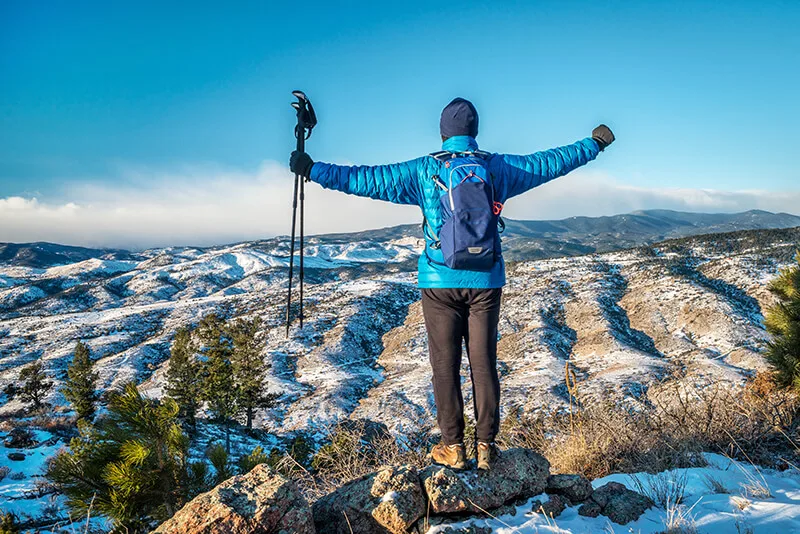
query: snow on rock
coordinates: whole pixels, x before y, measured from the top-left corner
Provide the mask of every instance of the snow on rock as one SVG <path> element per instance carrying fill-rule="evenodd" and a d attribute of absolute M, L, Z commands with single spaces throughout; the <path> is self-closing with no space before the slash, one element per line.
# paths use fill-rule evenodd
<path fill-rule="evenodd" d="M 800 532 L 800 471 L 793 469 L 781 472 L 742 464 L 716 454 L 706 454 L 707 466 L 703 467 L 671 470 L 657 475 L 678 484 L 685 480 L 684 498 L 678 509 L 688 525 L 693 525 L 699 534 L 726 534 L 740 532 L 772 534 Z M 495 534 L 513 534 L 615 533 L 657 534 L 667 531 L 668 513 L 663 507 L 650 507 L 638 520 L 622 525 L 615 524 L 602 516 L 594 518 L 579 515 L 577 506 L 567 507 L 558 517 L 550 518 L 530 510 L 533 502 L 546 500 L 546 496 L 538 496 L 515 508 L 514 512 L 487 519 L 471 519 L 445 526 L 434 526 L 428 533 L 435 534 L 470 526 L 489 528 Z M 630 475 L 617 474 L 592 481 L 594 489 L 610 482 L 621 483 L 631 489 L 639 489 L 632 479 L 638 478 L 647 490 L 652 475 L 644 473 Z M 769 495 L 761 493 L 754 495 L 748 490 L 755 482 L 767 488 Z M 719 482 L 729 493 L 713 493 L 709 479 Z"/>

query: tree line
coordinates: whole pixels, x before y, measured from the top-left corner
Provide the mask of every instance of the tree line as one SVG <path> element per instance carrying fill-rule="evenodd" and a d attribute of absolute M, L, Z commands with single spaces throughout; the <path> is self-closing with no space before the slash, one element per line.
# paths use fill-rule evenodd
<path fill-rule="evenodd" d="M 239 319 L 227 321 L 214 314 L 203 318 L 195 328 L 180 328 L 172 340 L 163 399 L 153 399 L 140 394 L 136 382 L 130 382 L 106 395 L 105 410 L 98 412 L 100 397 L 97 390 L 98 375 L 87 345 L 78 341 L 60 390 L 76 414 L 77 436 L 47 464 L 46 477 L 65 497 L 71 513 L 81 516 L 89 512 L 109 517 L 119 529 L 130 531 L 149 530 L 153 522 L 169 518 L 188 500 L 236 473 L 244 473 L 259 463 L 269 462 L 270 458 L 259 446 L 235 465 L 230 464 L 230 431 L 234 422 L 240 421 L 251 430 L 256 410 L 274 405 L 276 395 L 264 393 L 267 367 L 264 360 L 263 324 L 260 319 Z M 18 382 L 3 390 L 9 398 L 18 397 L 34 412 L 40 412 L 48 406 L 45 400 L 55 386 L 39 360 L 21 369 Z M 191 436 L 197 432 L 197 414 L 206 409 L 213 421 L 225 427 L 225 445 L 210 446 L 204 459 L 191 461 L 189 451 Z"/>

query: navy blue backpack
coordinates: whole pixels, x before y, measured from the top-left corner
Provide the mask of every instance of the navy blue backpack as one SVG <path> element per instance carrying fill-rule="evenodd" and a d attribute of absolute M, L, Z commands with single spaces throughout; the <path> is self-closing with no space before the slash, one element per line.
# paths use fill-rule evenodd
<path fill-rule="evenodd" d="M 443 164 L 442 176 L 438 175 L 432 177 L 443 191 L 439 199 L 443 223 L 438 236 L 430 236 L 427 222 L 423 223 L 428 237 L 434 241 L 432 248 L 441 248 L 445 265 L 453 270 L 490 271 L 501 255 L 500 233 L 504 225 L 499 217 L 503 205 L 495 200 L 492 179 L 487 167 L 489 152 L 452 153 L 446 151 L 430 154 Z M 428 256 L 430 262 L 437 263 Z"/>

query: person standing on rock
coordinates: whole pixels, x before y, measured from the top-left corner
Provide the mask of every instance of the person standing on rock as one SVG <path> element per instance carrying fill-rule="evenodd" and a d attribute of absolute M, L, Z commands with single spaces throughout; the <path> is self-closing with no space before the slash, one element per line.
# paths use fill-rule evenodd
<path fill-rule="evenodd" d="M 464 440 L 464 409 L 460 372 L 463 341 L 467 349 L 473 388 L 478 469 L 489 469 L 496 454 L 494 440 L 499 431 L 500 411 L 500 389 L 497 368 L 497 341 L 502 289 L 506 281 L 499 234 L 502 227 L 501 211 L 506 200 L 563 175 L 591 161 L 616 138 L 606 125 L 596 127 L 590 136 L 573 144 L 528 155 L 508 155 L 479 151 L 476 139 L 478 132 L 478 114 L 472 102 L 457 97 L 443 109 L 440 121 L 442 151 L 401 163 L 373 166 L 343 166 L 313 161 L 307 153 L 295 151 L 291 154 L 290 167 L 292 171 L 326 188 L 389 202 L 420 206 L 424 217 L 425 249 L 418 262 L 418 278 L 433 374 L 433 388 L 441 440 L 431 451 L 432 461 L 457 469 L 467 468 Z"/>

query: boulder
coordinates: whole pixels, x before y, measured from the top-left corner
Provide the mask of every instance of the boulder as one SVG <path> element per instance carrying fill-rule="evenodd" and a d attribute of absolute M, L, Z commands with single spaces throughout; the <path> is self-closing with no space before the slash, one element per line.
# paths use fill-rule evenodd
<path fill-rule="evenodd" d="M 548 477 L 546 491 L 549 494 L 553 494 L 565 496 L 573 503 L 581 503 L 590 497 L 593 491 L 592 483 L 586 477 L 576 474 L 558 474 Z"/>
<path fill-rule="evenodd" d="M 557 494 L 553 494 L 549 496 L 549 500 L 543 503 L 537 499 L 532 502 L 531 512 L 544 514 L 548 517 L 553 518 L 557 517 L 571 504 L 567 498 Z"/>
<path fill-rule="evenodd" d="M 649 508 L 654 505 L 653 501 L 646 496 L 631 490 L 620 483 L 610 482 L 592 492 L 591 499 L 599 505 L 602 509 L 602 514 L 608 517 L 611 521 L 623 525 L 636 520 Z"/>
<path fill-rule="evenodd" d="M 7 454 L 7 458 L 12 461 L 24 461 L 26 457 L 24 453 L 14 452 Z"/>
<path fill-rule="evenodd" d="M 317 529 L 320 534 L 347 534 L 354 532 L 366 534 L 379 533 L 403 533 L 425 514 L 425 498 L 416 468 L 409 466 L 388 467 L 350 482 L 318 500 L 313 506 L 313 514 Z"/>
<path fill-rule="evenodd" d="M 209 492 L 199 495 L 153 532 L 163 534 L 285 534 L 314 534 L 315 530 L 310 507 L 293 482 L 274 472 L 265 464 L 261 464 L 245 475 L 240 475 L 230 478 Z"/>
<path fill-rule="evenodd" d="M 435 513 L 456 513 L 471 512 L 478 513 L 497 508 L 512 500 L 529 498 L 544 492 L 549 472 L 549 463 L 544 457 L 529 449 L 516 448 L 500 452 L 490 471 L 486 472 L 478 471 L 458 472 L 446 467 L 433 465 L 425 469 L 421 475 L 422 484 L 429 499 L 431 511 Z"/>
<path fill-rule="evenodd" d="M 578 510 L 578 515 L 594 518 L 598 517 L 602 513 L 602 508 L 596 503 L 590 500 L 580 506 Z"/>

